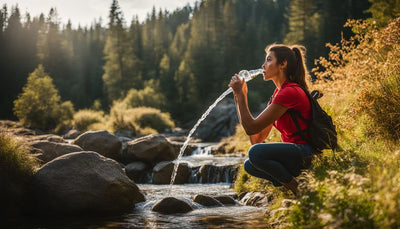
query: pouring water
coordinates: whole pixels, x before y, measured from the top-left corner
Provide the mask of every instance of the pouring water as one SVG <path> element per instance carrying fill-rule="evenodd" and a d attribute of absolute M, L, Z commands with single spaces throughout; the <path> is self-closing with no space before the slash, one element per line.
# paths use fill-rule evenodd
<path fill-rule="evenodd" d="M 168 192 L 168 196 L 171 196 L 171 192 L 173 183 L 174 183 L 178 168 L 179 164 L 180 159 L 181 160 L 183 153 L 185 150 L 193 134 L 202 121 L 206 118 L 213 108 L 227 95 L 232 92 L 232 88 L 229 88 L 219 96 L 215 101 L 206 111 L 201 117 L 190 131 L 183 145 L 180 150 L 178 157 L 177 157 L 171 177 L 170 187 Z M 242 79 L 244 78 L 246 82 L 247 82 L 259 75 L 263 73 L 263 69 L 257 69 L 255 70 L 249 70 L 251 71 L 244 70 L 240 71 L 238 75 Z"/>

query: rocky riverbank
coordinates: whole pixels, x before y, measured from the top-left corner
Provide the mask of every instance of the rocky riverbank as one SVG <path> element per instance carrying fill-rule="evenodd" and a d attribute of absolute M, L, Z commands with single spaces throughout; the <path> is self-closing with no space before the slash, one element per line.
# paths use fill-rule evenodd
<path fill-rule="evenodd" d="M 146 201 L 146 193 L 140 190 L 136 183 L 161 184 L 169 184 L 173 168 L 182 143 L 175 136 L 155 135 L 150 135 L 134 139 L 118 136 L 105 130 L 99 131 L 71 132 L 64 136 L 48 134 L 24 128 L 11 121 L 0 121 L 1 132 L 13 134 L 17 138 L 21 138 L 31 149 L 30 153 L 40 161 L 41 166 L 36 172 L 32 184 L 32 206 L 28 209 L 33 209 L 32 214 L 43 216 L 80 215 L 113 215 L 131 211 L 135 208 L 135 204 Z M 239 168 L 239 164 L 223 165 L 206 164 L 199 166 L 193 166 L 189 163 L 180 162 L 174 184 L 201 183 L 232 183 Z M 191 206 L 195 203 L 206 206 L 221 206 L 233 204 L 262 206 L 268 204 L 268 198 L 262 198 L 258 195 L 249 194 L 240 196 L 213 196 L 201 195 L 193 196 L 191 201 L 182 203 Z M 154 205 L 154 211 L 169 213 L 176 213 L 180 209 L 177 204 L 172 204 L 173 208 L 169 208 L 171 200 L 167 198 Z M 196 143 L 191 143 L 184 154 L 189 155 L 196 147 Z M 185 209 L 193 210 L 193 207 Z"/>

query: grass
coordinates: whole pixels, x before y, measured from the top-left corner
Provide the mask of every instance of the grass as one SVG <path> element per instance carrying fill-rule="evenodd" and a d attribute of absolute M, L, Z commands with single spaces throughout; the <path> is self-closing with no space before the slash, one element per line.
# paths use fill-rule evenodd
<path fill-rule="evenodd" d="M 0 132 L 0 181 L 1 185 L 0 194 L 0 205 L 4 210 L 0 217 L 9 218 L 18 216 L 22 214 L 24 209 L 28 205 L 30 192 L 29 186 L 35 172 L 39 165 L 37 161 L 30 153 L 28 146 L 25 145 L 22 139 L 18 139 L 14 136 L 10 134 Z"/>

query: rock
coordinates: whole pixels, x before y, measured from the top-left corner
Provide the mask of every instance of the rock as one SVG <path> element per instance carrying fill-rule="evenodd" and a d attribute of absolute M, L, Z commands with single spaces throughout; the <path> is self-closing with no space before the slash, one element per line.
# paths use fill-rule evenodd
<path fill-rule="evenodd" d="M 67 143 L 64 139 L 64 138 L 57 135 L 51 134 L 48 134 L 44 135 L 39 135 L 27 137 L 27 140 L 30 142 L 45 141 L 57 143 Z"/>
<path fill-rule="evenodd" d="M 269 202 L 272 200 L 272 196 L 267 196 L 264 194 L 260 192 L 248 192 L 240 199 L 240 203 L 241 202 L 245 205 L 249 206 L 264 207 L 268 206 Z"/>
<path fill-rule="evenodd" d="M 137 183 L 147 183 L 150 181 L 151 177 L 151 171 L 148 170 L 148 165 L 143 162 L 133 162 L 125 166 L 125 171 L 128 177 Z"/>
<path fill-rule="evenodd" d="M 197 148 L 197 146 L 193 144 L 189 143 L 186 147 L 183 154 L 185 156 L 192 155 L 193 150 Z M 183 142 L 170 141 L 171 145 L 174 147 L 175 153 L 176 151 L 178 156 L 179 154 L 181 149 L 184 144 Z"/>
<path fill-rule="evenodd" d="M 133 129 L 129 130 L 118 130 L 114 132 L 114 136 L 115 135 L 119 137 L 121 137 L 132 138 L 136 136 L 136 131 Z"/>
<path fill-rule="evenodd" d="M 153 165 L 161 161 L 167 161 L 174 160 L 178 155 L 178 153 L 172 145 L 164 136 L 160 135 L 154 135 L 154 134 L 146 136 L 127 142 L 126 147 L 122 154 L 123 160 L 128 163 L 134 161 L 143 161 Z"/>
<path fill-rule="evenodd" d="M 196 137 L 200 138 L 204 141 L 212 142 L 216 142 L 220 141 L 224 137 L 228 137 L 234 134 L 236 126 L 238 122 L 234 100 L 230 98 L 226 98 L 219 103 L 210 113 L 207 117 L 197 129 L 196 132 Z"/>
<path fill-rule="evenodd" d="M 200 195 L 196 195 L 193 199 L 193 201 L 200 204 L 204 206 L 223 206 L 223 204 L 221 202 L 214 198 L 209 196 L 198 194 Z"/>
<path fill-rule="evenodd" d="M 106 157 L 118 160 L 120 159 L 120 155 L 122 144 L 118 137 L 117 137 L 105 130 L 98 131 L 88 131 L 84 133 L 77 137 L 72 143 L 78 145 L 87 151 L 94 151 Z"/>
<path fill-rule="evenodd" d="M 203 165 L 202 165 L 198 173 L 200 177 L 201 181 L 201 183 L 232 183 L 234 180 L 239 169 L 240 165 L 232 165 L 218 166 L 210 164 L 205 164 Z"/>
<path fill-rule="evenodd" d="M 171 161 L 166 161 L 158 163 L 153 169 L 152 180 L 153 185 L 154 184 L 170 184 L 171 180 L 171 176 L 175 165 L 175 163 Z M 191 169 L 187 163 L 179 163 L 176 176 L 174 182 L 174 184 L 181 184 L 186 183 L 191 173 Z"/>
<path fill-rule="evenodd" d="M 46 163 L 60 156 L 70 153 L 83 151 L 83 149 L 77 145 L 73 145 L 65 143 L 58 143 L 47 141 L 37 141 L 30 143 L 30 145 L 35 148 L 33 151 L 30 151 L 35 154 L 39 153 L 37 156 L 38 160 L 39 159 L 44 163 Z M 36 149 L 39 149 L 39 151 L 35 150 Z"/>
<path fill-rule="evenodd" d="M 165 214 L 185 213 L 192 211 L 193 209 L 188 203 L 182 200 L 172 197 L 167 197 L 158 202 L 153 206 L 151 210 L 157 212 Z"/>
<path fill-rule="evenodd" d="M 78 137 L 81 133 L 80 131 L 75 129 L 72 129 L 70 130 L 64 135 L 63 136 L 64 139 L 74 139 Z"/>
<path fill-rule="evenodd" d="M 41 214 L 60 215 L 75 215 L 79 216 L 83 215 L 116 214 L 134 209 L 134 203 L 144 201 L 144 197 L 134 182 L 129 179 L 124 172 L 118 162 L 102 156 L 96 152 L 84 151 L 67 154 L 57 158 L 41 167 L 35 175 L 35 193 L 38 209 Z"/>
<path fill-rule="evenodd" d="M 220 202 L 225 205 L 235 205 L 236 203 L 234 199 L 230 196 L 224 195 L 222 195 L 220 196 L 213 197 Z"/>

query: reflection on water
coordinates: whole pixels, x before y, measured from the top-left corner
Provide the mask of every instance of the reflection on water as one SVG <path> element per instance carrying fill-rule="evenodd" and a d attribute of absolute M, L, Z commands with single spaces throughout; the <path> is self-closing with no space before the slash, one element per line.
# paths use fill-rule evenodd
<path fill-rule="evenodd" d="M 166 197 L 168 193 L 169 185 L 138 185 L 140 189 L 146 193 L 146 202 L 137 204 L 132 212 L 118 217 L 99 217 L 87 219 L 79 218 L 54 220 L 42 222 L 37 220 L 15 224 L 13 228 L 218 228 L 267 228 L 263 216 L 265 209 L 261 208 L 247 206 L 243 206 L 238 203 L 234 206 L 218 207 L 205 207 L 192 202 L 193 211 L 187 213 L 183 213 L 170 215 L 164 215 L 150 210 L 153 205 L 160 200 Z M 183 199 L 190 200 L 197 194 L 203 194 L 211 196 L 226 195 L 236 195 L 228 185 L 224 184 L 187 184 L 185 185 L 174 185 L 173 188 L 172 196 Z"/>

